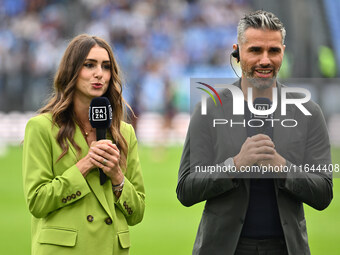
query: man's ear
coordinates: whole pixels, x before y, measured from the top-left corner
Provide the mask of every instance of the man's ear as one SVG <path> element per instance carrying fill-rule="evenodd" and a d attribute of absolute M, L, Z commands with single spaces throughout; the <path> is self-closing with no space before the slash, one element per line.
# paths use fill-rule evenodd
<path fill-rule="evenodd" d="M 238 64 L 240 61 L 240 57 L 239 48 L 238 44 L 233 44 L 233 49 L 235 50 L 231 53 L 231 57 L 232 56 L 237 59 Z"/>

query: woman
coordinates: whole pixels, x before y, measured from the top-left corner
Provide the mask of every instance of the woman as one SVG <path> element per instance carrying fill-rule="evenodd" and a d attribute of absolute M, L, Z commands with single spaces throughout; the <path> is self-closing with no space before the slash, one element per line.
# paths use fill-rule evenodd
<path fill-rule="evenodd" d="M 144 212 L 144 188 L 137 148 L 137 141 L 132 126 L 122 121 L 125 102 L 122 96 L 122 88 L 119 69 L 110 47 L 105 41 L 95 36 L 79 35 L 72 40 L 65 52 L 54 80 L 54 93 L 46 106 L 41 109 L 39 115 L 29 120 L 26 127 L 23 154 L 23 169 L 24 191 L 28 206 L 32 216 L 32 255 L 45 254 L 101 254 L 129 254 L 130 241 L 128 225 L 135 225 L 142 220 Z M 113 119 L 106 140 L 96 141 L 96 134 L 88 119 L 88 111 L 92 98 L 103 96 L 108 97 L 113 109 Z M 101 168 L 108 178 L 104 185 L 100 185 L 98 168 Z"/>

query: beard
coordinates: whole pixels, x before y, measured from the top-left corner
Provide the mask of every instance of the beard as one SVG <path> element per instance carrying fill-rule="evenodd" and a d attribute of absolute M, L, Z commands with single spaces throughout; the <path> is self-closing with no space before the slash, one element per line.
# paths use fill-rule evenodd
<path fill-rule="evenodd" d="M 247 81 L 255 88 L 260 90 L 264 90 L 269 88 L 272 87 L 272 86 L 276 80 L 276 77 L 268 78 L 258 78 L 246 77 Z"/>
<path fill-rule="evenodd" d="M 260 90 L 264 90 L 269 88 L 273 86 L 273 85 L 276 81 L 277 71 L 274 67 L 270 66 L 272 68 L 273 76 L 270 78 L 261 78 L 255 77 L 255 69 L 259 67 L 256 66 L 254 67 L 252 67 L 251 70 L 247 71 L 243 71 L 244 76 L 249 83 L 250 84 L 255 88 Z M 241 68 L 244 70 L 247 68 Z"/>

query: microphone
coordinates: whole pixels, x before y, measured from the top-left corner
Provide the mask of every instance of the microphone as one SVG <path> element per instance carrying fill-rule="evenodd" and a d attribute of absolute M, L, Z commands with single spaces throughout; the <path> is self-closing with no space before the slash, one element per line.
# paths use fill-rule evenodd
<path fill-rule="evenodd" d="M 92 99 L 89 109 L 89 120 L 91 124 L 92 127 L 96 129 L 96 133 L 97 141 L 101 140 L 106 139 L 106 133 L 108 128 L 109 130 L 112 120 L 112 108 L 110 102 L 107 97 L 97 97 Z M 102 169 L 99 169 L 100 177 L 100 184 L 103 185 L 107 179 L 107 177 L 104 173 Z"/>
<path fill-rule="evenodd" d="M 268 120 L 273 119 L 273 114 L 267 115 L 257 115 L 252 113 L 248 110 L 249 111 L 249 115 L 246 116 L 247 122 L 247 135 L 250 137 L 257 134 L 264 134 L 268 135 L 272 140 L 273 138 L 273 132 L 272 121 L 268 121 Z M 262 97 L 259 97 L 254 99 L 253 104 L 255 109 L 260 110 L 266 110 L 270 109 L 272 103 L 270 99 Z M 248 105 L 247 108 L 248 109 Z"/>
<path fill-rule="evenodd" d="M 234 68 L 233 64 L 232 63 L 232 57 L 236 57 L 233 55 L 235 55 L 235 51 L 231 53 L 230 56 L 230 60 L 229 58 L 230 62 L 230 67 L 231 65 L 232 69 L 238 78 L 241 78 L 237 73 L 235 69 Z M 238 61 L 239 63 L 239 60 Z"/>
<path fill-rule="evenodd" d="M 272 119 L 273 118 L 273 114 L 267 115 L 257 115 L 250 112 L 247 102 L 245 102 L 245 106 L 247 110 L 246 120 L 247 122 L 246 129 L 248 138 L 258 134 L 263 134 L 268 135 L 272 140 L 273 138 L 273 132 L 272 121 L 267 121 Z M 261 97 L 253 99 L 253 105 L 256 110 L 266 110 L 270 109 L 272 103 L 270 99 Z M 264 176 L 259 173 L 253 173 L 251 176 L 255 178 L 261 178 Z M 254 187 L 253 185 L 255 180 L 251 179 L 251 188 L 253 191 Z M 262 183 L 268 182 L 264 180 L 256 180 Z M 265 177 L 269 178 L 272 176 L 268 173 Z"/>

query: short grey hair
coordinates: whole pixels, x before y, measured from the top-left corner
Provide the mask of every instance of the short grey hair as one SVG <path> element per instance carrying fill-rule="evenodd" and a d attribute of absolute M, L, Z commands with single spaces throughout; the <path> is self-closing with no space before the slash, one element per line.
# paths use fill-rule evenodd
<path fill-rule="evenodd" d="M 244 16 L 239 22 L 237 29 L 237 37 L 238 43 L 244 43 L 245 41 L 245 32 L 248 28 L 263 29 L 267 29 L 275 31 L 279 31 L 281 32 L 282 40 L 282 44 L 284 44 L 285 37 L 286 35 L 286 31 L 284 26 L 282 22 L 273 13 L 261 10 L 259 10 Z"/>

